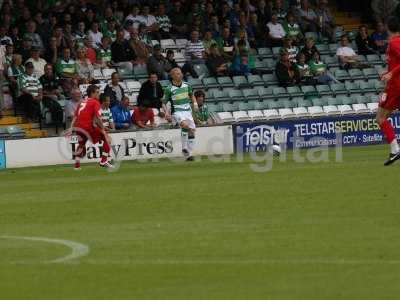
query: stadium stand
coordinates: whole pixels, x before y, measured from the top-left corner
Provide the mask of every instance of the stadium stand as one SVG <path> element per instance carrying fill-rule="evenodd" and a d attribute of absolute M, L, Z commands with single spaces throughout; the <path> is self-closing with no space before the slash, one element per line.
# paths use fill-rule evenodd
<path fill-rule="evenodd" d="M 376 49 L 374 53 L 357 56 L 363 68 L 341 69 L 336 53 L 340 43 L 340 37 L 346 33 L 351 39 L 351 47 L 357 51 L 355 40 L 361 20 L 356 16 L 350 17 L 336 8 L 334 1 L 330 2 L 328 7 L 324 6 L 325 1 L 309 1 L 317 16 L 330 16 L 332 23 L 325 23 L 335 29 L 332 35 L 327 34 L 323 26 L 311 31 L 309 26 L 303 27 L 300 18 L 301 10 L 296 1 L 284 1 L 285 12 L 295 14 L 295 22 L 299 22 L 303 38 L 313 38 L 316 45 L 312 50 L 320 53 L 326 74 L 324 83 L 317 76 L 305 82 L 300 79 L 304 71 L 293 61 L 289 67 L 295 75 L 294 84 L 280 86 L 274 69 L 283 51 L 281 45 L 271 41 L 266 25 L 270 21 L 266 17 L 273 12 L 275 1 L 272 1 L 272 10 L 267 13 L 258 11 L 258 1 L 239 1 L 246 16 L 241 19 L 239 14 L 231 7 L 229 17 L 221 15 L 220 6 L 223 2 L 211 1 L 213 8 L 212 14 L 200 13 L 201 23 L 190 23 L 199 12 L 190 12 L 190 6 L 185 8 L 186 26 L 180 28 L 172 17 L 162 20 L 162 30 L 139 24 L 144 17 L 139 14 L 138 21 L 133 22 L 129 15 L 129 2 L 118 2 L 111 15 L 103 13 L 111 6 L 108 2 L 94 3 L 71 0 L 68 5 L 63 3 L 49 4 L 41 9 L 34 8 L 26 1 L 18 1 L 18 5 L 5 0 L 1 8 L 1 18 L 7 20 L 23 7 L 31 13 L 26 19 L 20 17 L 0 25 L 0 47 L 2 99 L 2 112 L 0 122 L 0 135 L 5 138 L 40 137 L 52 134 L 66 124 L 66 117 L 57 121 L 54 116 L 56 108 L 63 110 L 69 104 L 70 91 L 77 86 L 84 98 L 88 84 L 95 83 L 103 91 L 115 71 L 120 75 L 121 85 L 133 109 L 142 84 L 149 76 L 146 64 L 155 45 L 160 45 L 163 56 L 159 61 L 159 68 L 166 74 L 172 67 L 183 67 L 189 61 L 185 53 L 193 31 L 198 31 L 202 40 L 206 29 L 212 30 L 212 39 L 203 42 L 205 52 L 200 55 L 205 58 L 211 45 L 217 44 L 222 59 L 218 66 L 224 75 L 212 77 L 204 59 L 194 59 L 193 69 L 185 70 L 186 79 L 194 90 L 206 90 L 206 103 L 213 121 L 224 123 L 261 120 L 313 117 L 336 114 L 370 113 L 376 110 L 378 94 L 384 89 L 378 75 L 385 69 L 385 55 Z M 26 105 L 17 101 L 22 92 L 19 82 L 23 73 L 24 65 L 34 51 L 40 51 L 40 56 L 53 66 L 59 85 L 50 88 L 42 87 L 41 99 L 49 98 L 55 101 L 40 100 L 40 112 L 37 118 L 26 119 Z M 79 77 L 82 71 L 76 70 L 77 49 L 85 49 L 89 77 Z M 100 23 L 99 35 L 106 37 L 107 42 L 88 38 L 93 20 Z M 299 39 L 293 48 L 287 50 L 296 53 L 303 50 L 305 40 Z M 219 29 L 208 29 L 210 16 L 218 17 Z M 36 24 L 36 31 L 33 35 L 25 30 L 26 24 L 33 20 Z M 251 14 L 259 15 L 257 25 L 250 22 Z M 158 79 L 163 87 L 169 84 L 168 77 Z M 82 33 L 78 27 L 79 20 L 85 23 L 86 29 Z M 153 1 L 152 11 L 157 19 L 157 1 Z M 167 1 L 168 13 L 171 17 L 173 4 Z M 65 58 L 64 48 L 70 49 L 71 58 Z M 158 124 L 166 125 L 167 121 L 157 116 Z M 35 73 L 42 74 L 43 70 L 35 69 Z M 72 26 L 73 32 L 67 31 L 68 25 Z M 93 11 L 95 15 L 94 20 L 89 17 Z M 196 53 L 192 43 L 191 53 Z M 71 19 L 70 11 L 76 11 Z M 146 1 L 136 1 L 142 5 Z M 307 63 L 312 64 L 312 56 Z M 285 24 L 286 20 L 278 20 Z"/>

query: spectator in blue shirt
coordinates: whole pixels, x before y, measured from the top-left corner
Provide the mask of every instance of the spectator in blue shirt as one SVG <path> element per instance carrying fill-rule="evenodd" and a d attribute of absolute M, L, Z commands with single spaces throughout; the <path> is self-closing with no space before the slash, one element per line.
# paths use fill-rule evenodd
<path fill-rule="evenodd" d="M 243 75 L 246 76 L 250 74 L 250 69 L 248 65 L 248 58 L 247 54 L 243 54 L 243 53 L 239 56 L 240 55 L 236 56 L 235 57 L 231 66 L 231 71 L 234 76 L 239 76 Z"/>
<path fill-rule="evenodd" d="M 385 28 L 385 26 L 383 22 L 378 22 L 376 26 L 376 30 L 371 36 L 371 37 L 374 42 L 375 49 L 381 53 L 385 53 L 388 43 L 388 33 Z"/>
<path fill-rule="evenodd" d="M 112 115 L 116 129 L 129 129 L 132 124 L 131 116 L 131 112 L 129 108 L 129 98 L 126 96 L 124 96 L 119 104 L 111 108 Z"/>

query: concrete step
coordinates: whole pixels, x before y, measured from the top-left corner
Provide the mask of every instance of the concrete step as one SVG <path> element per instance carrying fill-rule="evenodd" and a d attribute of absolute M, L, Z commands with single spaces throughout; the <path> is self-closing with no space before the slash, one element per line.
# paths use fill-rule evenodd
<path fill-rule="evenodd" d="M 0 125 L 17 125 L 21 123 L 26 123 L 26 120 L 22 117 L 16 116 L 18 117 L 10 116 L 4 116 L 0 118 Z"/>
<path fill-rule="evenodd" d="M 27 138 L 36 138 L 45 137 L 47 136 L 47 132 L 46 130 L 34 129 L 30 129 L 25 132 Z"/>

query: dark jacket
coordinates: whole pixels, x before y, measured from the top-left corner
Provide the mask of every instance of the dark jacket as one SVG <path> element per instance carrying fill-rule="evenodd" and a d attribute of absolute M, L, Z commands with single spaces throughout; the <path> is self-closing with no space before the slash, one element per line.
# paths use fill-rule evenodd
<path fill-rule="evenodd" d="M 161 99 L 163 98 L 164 94 L 163 89 L 160 83 L 158 81 L 156 84 L 156 95 L 154 95 L 154 87 L 151 82 L 148 80 L 147 81 L 143 83 L 140 89 L 139 94 L 137 100 L 138 105 L 145 104 L 150 107 L 160 109 L 162 106 Z"/>
<path fill-rule="evenodd" d="M 121 43 L 116 40 L 111 45 L 112 61 L 116 63 L 123 62 L 131 61 L 136 59 L 136 55 L 134 51 L 129 44 L 129 42 L 125 40 Z"/>
<path fill-rule="evenodd" d="M 122 95 L 121 99 L 117 99 L 116 93 L 113 89 L 111 84 L 107 84 L 107 85 L 104 90 L 104 94 L 109 97 L 110 97 L 110 107 L 112 107 L 119 104 L 120 101 L 125 95 L 124 91 L 120 84 L 118 84 L 121 90 L 121 95 Z"/>
<path fill-rule="evenodd" d="M 376 52 L 374 49 L 375 44 L 374 43 L 373 39 L 369 36 L 365 39 L 364 39 L 358 34 L 355 39 L 357 46 L 359 55 L 364 55 L 375 54 Z"/>

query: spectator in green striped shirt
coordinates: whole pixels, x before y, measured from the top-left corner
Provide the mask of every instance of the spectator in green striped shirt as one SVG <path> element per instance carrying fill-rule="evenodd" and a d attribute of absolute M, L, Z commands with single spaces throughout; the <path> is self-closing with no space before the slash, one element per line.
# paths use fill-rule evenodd
<path fill-rule="evenodd" d="M 104 68 L 111 67 L 111 63 L 112 57 L 110 45 L 110 38 L 106 36 L 103 36 L 101 46 L 97 49 L 96 54 L 96 62 L 100 67 Z"/>
<path fill-rule="evenodd" d="M 32 62 L 27 62 L 25 65 L 25 74 L 22 75 L 19 80 L 19 86 L 21 93 L 20 97 L 18 98 L 18 102 L 22 105 L 26 116 L 28 119 L 37 120 L 40 115 L 40 103 L 42 99 L 42 86 L 38 78 L 33 74 L 34 68 Z"/>
<path fill-rule="evenodd" d="M 205 97 L 205 93 L 201 90 L 199 90 L 194 93 L 198 106 L 198 110 L 192 110 L 193 114 L 194 122 L 195 120 L 196 125 L 207 125 L 209 122 L 209 114 L 208 107 L 204 102 Z"/>
<path fill-rule="evenodd" d="M 283 22 L 283 27 L 286 33 L 286 37 L 287 37 L 291 38 L 294 44 L 297 45 L 300 43 L 303 38 L 303 34 L 302 34 L 300 26 L 295 21 L 295 17 L 292 13 L 288 13 L 288 14 L 284 23 Z"/>
<path fill-rule="evenodd" d="M 63 58 L 58 59 L 56 66 L 56 72 L 60 79 L 60 84 L 65 94 L 69 95 L 71 90 L 74 85 L 77 85 L 79 79 L 76 61 L 71 58 L 71 49 L 67 47 L 63 49 Z"/>

